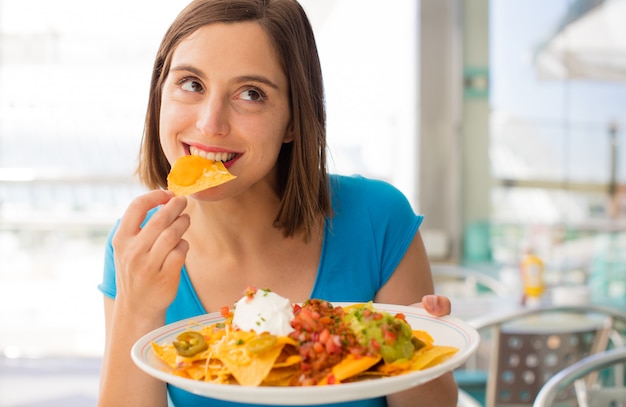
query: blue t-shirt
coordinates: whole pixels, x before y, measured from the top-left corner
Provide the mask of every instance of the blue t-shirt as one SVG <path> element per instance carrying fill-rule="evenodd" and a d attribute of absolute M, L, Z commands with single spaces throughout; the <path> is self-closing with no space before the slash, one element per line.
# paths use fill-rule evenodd
<path fill-rule="evenodd" d="M 400 262 L 424 218 L 415 214 L 405 196 L 393 186 L 383 181 L 369 179 L 359 176 L 348 176 L 331 175 L 331 193 L 334 216 L 326 221 L 318 272 L 310 298 L 317 298 L 335 302 L 365 302 L 373 300 L 379 289 L 385 284 Z M 181 271 L 181 280 L 176 298 L 166 312 L 166 324 L 206 313 L 192 285 L 184 266 Z M 253 406 L 249 404 L 232 403 L 200 397 L 169 385 L 169 394 L 175 406 Z M 116 293 L 114 257 L 111 240 L 117 228 L 117 224 L 110 235 L 106 248 L 103 282 L 98 286 L 102 293 L 114 299 Z M 354 402 L 332 404 L 338 407 L 386 407 L 385 397 L 373 399 Z M 148 212 L 147 220 L 158 208 Z"/>

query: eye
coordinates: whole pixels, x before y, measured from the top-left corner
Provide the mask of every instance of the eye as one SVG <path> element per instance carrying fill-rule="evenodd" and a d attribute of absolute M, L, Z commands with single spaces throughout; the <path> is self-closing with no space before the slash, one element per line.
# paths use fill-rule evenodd
<path fill-rule="evenodd" d="M 261 91 L 255 88 L 251 88 L 243 91 L 239 94 L 240 99 L 249 101 L 254 102 L 261 102 L 265 100 L 265 94 Z"/>
<path fill-rule="evenodd" d="M 186 91 L 198 93 L 203 91 L 204 89 L 201 83 L 193 78 L 185 78 L 180 81 L 179 80 L 179 85 L 182 89 Z"/>

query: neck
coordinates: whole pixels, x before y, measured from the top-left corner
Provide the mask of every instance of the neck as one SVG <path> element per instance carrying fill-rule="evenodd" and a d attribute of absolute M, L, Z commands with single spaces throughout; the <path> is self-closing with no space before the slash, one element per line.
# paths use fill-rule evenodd
<path fill-rule="evenodd" d="M 239 249 L 246 252 L 253 247 L 261 247 L 282 238 L 282 231 L 272 226 L 280 204 L 277 196 L 260 197 L 257 195 L 248 199 L 241 196 L 215 202 L 208 202 L 189 199 L 187 211 L 191 218 L 191 224 L 188 234 L 188 238 L 197 244 L 203 245 L 210 242 L 211 247 L 218 247 L 222 250 L 230 251 Z"/>

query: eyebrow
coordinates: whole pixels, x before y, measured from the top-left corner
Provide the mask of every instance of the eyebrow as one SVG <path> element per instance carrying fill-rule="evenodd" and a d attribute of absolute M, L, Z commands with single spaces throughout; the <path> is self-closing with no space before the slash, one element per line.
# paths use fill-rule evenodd
<path fill-rule="evenodd" d="M 202 71 L 190 65 L 179 65 L 181 66 L 177 66 L 170 68 L 170 71 L 188 71 L 199 77 L 204 78 L 205 76 Z"/>
<path fill-rule="evenodd" d="M 258 75 L 242 75 L 244 76 L 237 77 L 235 81 L 239 83 L 244 82 L 253 81 L 262 83 L 275 89 L 279 89 L 279 86 L 274 82 L 264 76 Z M 202 79 L 206 78 L 206 75 L 200 70 L 190 65 L 180 65 L 171 68 L 170 71 L 188 71 L 192 73 Z"/>

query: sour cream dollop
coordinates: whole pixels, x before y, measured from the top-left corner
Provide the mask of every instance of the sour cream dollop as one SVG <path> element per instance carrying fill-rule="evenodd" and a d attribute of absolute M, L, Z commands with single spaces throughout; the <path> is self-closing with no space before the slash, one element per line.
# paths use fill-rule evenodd
<path fill-rule="evenodd" d="M 279 336 L 285 336 L 294 330 L 289 323 L 294 319 L 293 306 L 289 300 L 271 291 L 259 289 L 254 292 L 248 292 L 245 296 L 235 303 L 234 313 L 232 323 L 241 330 L 250 331 L 254 330 L 258 334 L 265 332 Z"/>

